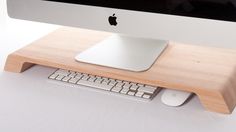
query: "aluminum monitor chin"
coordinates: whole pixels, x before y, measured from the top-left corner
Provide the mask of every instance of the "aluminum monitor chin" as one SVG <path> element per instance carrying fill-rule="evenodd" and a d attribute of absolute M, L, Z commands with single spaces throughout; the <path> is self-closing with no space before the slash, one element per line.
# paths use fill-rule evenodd
<path fill-rule="evenodd" d="M 43 22 L 62 25 L 98 30 L 106 31 L 130 35 L 133 36 L 153 38 L 181 42 L 186 42 L 192 44 L 198 44 L 210 46 L 231 47 L 236 41 L 236 7 L 235 9 L 236 4 L 235 0 L 142 0 L 134 2 L 130 1 L 110 0 L 54 0 L 50 1 L 40 0 L 7 0 L 8 8 L 8 13 L 10 17 L 21 19 Z M 113 15 L 114 13 L 117 18 L 117 26 L 111 26 L 108 21 L 108 17 Z M 198 13 L 194 12 L 190 12 L 195 9 L 199 11 Z"/>

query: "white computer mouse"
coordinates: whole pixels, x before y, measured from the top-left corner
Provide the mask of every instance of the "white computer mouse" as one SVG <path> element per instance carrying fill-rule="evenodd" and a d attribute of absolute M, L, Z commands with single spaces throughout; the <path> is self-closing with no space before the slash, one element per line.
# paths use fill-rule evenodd
<path fill-rule="evenodd" d="M 180 106 L 185 103 L 188 98 L 193 94 L 191 93 L 182 91 L 167 89 L 165 89 L 163 95 L 162 93 L 161 101 L 165 104 L 169 106 L 176 106 L 174 107 Z"/>

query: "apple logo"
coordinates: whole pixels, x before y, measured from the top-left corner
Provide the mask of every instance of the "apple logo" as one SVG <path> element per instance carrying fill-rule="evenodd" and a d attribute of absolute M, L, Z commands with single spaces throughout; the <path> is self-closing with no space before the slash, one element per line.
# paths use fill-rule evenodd
<path fill-rule="evenodd" d="M 108 18 L 108 20 L 110 24 L 110 25 L 115 26 L 118 24 L 117 21 L 117 16 L 116 18 L 115 14 L 114 14 Z"/>

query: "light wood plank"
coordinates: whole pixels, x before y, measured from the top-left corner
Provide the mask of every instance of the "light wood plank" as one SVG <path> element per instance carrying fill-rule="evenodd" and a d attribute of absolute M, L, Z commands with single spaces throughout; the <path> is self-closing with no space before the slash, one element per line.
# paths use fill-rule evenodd
<path fill-rule="evenodd" d="M 18 72 L 23 72 L 35 64 L 71 70 L 97 75 L 113 78 L 148 84 L 168 88 L 192 92 L 198 95 L 201 102 L 208 110 L 223 113 L 231 113 L 236 105 L 236 50 L 215 48 L 181 44 L 172 42 L 171 41 L 168 47 L 152 67 L 148 71 L 142 72 L 131 72 L 99 66 L 76 62 L 74 58 L 77 54 L 111 35 L 110 33 L 64 27 L 56 31 L 9 55 L 5 67 L 5 71 Z"/>

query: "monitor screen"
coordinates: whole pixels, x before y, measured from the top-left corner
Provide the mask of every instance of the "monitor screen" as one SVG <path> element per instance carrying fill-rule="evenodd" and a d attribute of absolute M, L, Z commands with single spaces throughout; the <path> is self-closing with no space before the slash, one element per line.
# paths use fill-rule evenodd
<path fill-rule="evenodd" d="M 122 0 L 46 0 L 49 1 L 61 2 L 68 3 L 95 6 L 113 8 L 130 10 L 148 12 L 155 13 L 159 13 L 172 15 L 176 15 L 192 17 L 203 18 L 219 20 L 230 21 L 236 21 L 236 0 L 140 0 L 136 1 Z"/>

